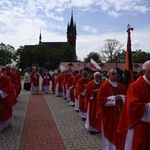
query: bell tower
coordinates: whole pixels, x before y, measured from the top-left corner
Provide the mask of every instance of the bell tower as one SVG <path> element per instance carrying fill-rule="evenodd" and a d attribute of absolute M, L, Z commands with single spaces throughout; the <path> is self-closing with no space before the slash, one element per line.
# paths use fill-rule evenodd
<path fill-rule="evenodd" d="M 74 55 L 74 62 L 76 59 L 76 35 L 77 37 L 76 24 L 74 23 L 73 16 L 73 11 L 72 11 L 70 23 L 68 23 L 67 30 L 67 41 L 72 47 L 72 48 Z"/>

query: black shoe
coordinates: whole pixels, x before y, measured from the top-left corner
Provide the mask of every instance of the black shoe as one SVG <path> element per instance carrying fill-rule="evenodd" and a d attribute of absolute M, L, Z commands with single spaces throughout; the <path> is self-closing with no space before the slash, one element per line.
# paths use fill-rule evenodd
<path fill-rule="evenodd" d="M 82 118 L 81 117 L 82 121 L 86 121 L 86 118 Z"/>
<path fill-rule="evenodd" d="M 100 132 L 90 131 L 90 134 L 98 134 Z"/>
<path fill-rule="evenodd" d="M 79 112 L 79 110 L 74 110 L 77 112 Z"/>

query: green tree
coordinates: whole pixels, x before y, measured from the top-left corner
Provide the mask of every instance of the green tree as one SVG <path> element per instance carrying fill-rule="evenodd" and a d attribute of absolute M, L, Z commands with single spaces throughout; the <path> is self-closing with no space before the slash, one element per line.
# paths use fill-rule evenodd
<path fill-rule="evenodd" d="M 16 54 L 15 58 L 16 58 L 19 68 L 21 68 L 23 69 L 30 66 L 30 67 L 34 64 L 36 63 L 37 64 L 41 67 L 45 67 L 53 70 L 59 67 L 60 62 L 71 62 L 75 61 L 74 56 L 74 52 L 72 50 L 72 46 L 71 48 L 70 44 L 63 44 L 61 48 L 60 49 L 48 47 L 46 44 L 38 44 L 40 45 L 30 46 L 21 47 L 17 50 Z M 20 62 L 19 60 L 20 57 Z"/>
<path fill-rule="evenodd" d="M 139 50 L 137 51 L 136 52 L 136 53 L 132 55 L 132 59 L 133 63 L 143 63 L 148 60 L 150 59 L 150 53 L 148 52 L 146 52 Z"/>
<path fill-rule="evenodd" d="M 38 44 L 40 45 L 36 45 L 32 51 L 32 56 L 33 60 L 32 58 L 32 63 L 36 63 L 40 66 L 44 66 L 48 64 L 49 63 L 48 60 L 48 49 L 46 45 L 44 44 Z"/>
<path fill-rule="evenodd" d="M 8 44 L 9 45 L 3 44 L 5 43 L 0 43 L 0 64 L 2 65 L 11 64 L 14 60 L 15 48 L 12 46 Z"/>
<path fill-rule="evenodd" d="M 76 58 L 74 58 L 74 51 L 72 50 L 72 46 L 68 43 L 66 43 L 62 45 L 61 51 L 63 56 L 62 55 L 63 59 L 62 61 L 67 62 L 72 62 L 76 61 Z"/>
<path fill-rule="evenodd" d="M 71 48 L 70 44 L 63 44 L 61 48 L 61 49 L 52 48 L 49 50 L 49 54 L 48 54 L 50 59 L 49 60 L 50 68 L 53 70 L 57 68 L 58 68 L 58 67 L 61 61 L 62 62 L 73 62 L 74 60 L 74 54 L 72 50 L 72 46 Z"/>
<path fill-rule="evenodd" d="M 22 68 L 23 63 L 22 65 L 23 61 L 24 63 L 23 57 L 24 59 L 23 55 L 22 57 L 24 48 L 25 47 L 21 46 L 15 51 L 14 58 L 15 63 L 16 61 L 16 66 L 20 68 Z"/>
<path fill-rule="evenodd" d="M 19 49 L 15 52 L 18 54 L 18 59 L 20 56 L 20 61 L 18 65 L 19 67 L 20 68 L 25 69 L 27 67 L 31 67 L 33 63 L 32 58 L 32 52 L 34 49 L 33 45 L 32 47 L 24 46 L 23 49 Z"/>
<path fill-rule="evenodd" d="M 89 55 L 88 54 L 86 58 L 84 58 L 84 62 L 90 62 L 91 57 L 94 61 L 98 62 L 101 62 L 100 55 L 99 54 L 95 52 L 91 52 Z"/>
<path fill-rule="evenodd" d="M 123 45 L 124 44 L 122 44 L 118 41 L 115 39 L 106 39 L 105 42 L 104 46 L 101 50 L 102 55 L 101 59 L 104 61 L 109 62 L 115 62 L 116 58 L 119 53 L 122 53 L 120 52 L 124 49 L 122 49 Z"/>

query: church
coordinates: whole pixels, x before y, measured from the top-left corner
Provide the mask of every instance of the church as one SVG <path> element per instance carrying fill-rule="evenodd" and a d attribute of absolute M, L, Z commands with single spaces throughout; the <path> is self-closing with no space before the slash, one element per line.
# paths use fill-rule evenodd
<path fill-rule="evenodd" d="M 76 24 L 74 21 L 73 15 L 73 11 L 72 10 L 71 18 L 67 25 L 67 29 L 65 30 L 67 30 L 66 34 L 67 32 L 66 38 L 67 36 L 67 41 L 65 42 L 46 42 L 42 41 L 42 36 L 40 31 L 39 40 L 38 46 L 39 45 L 45 45 L 48 49 L 49 50 L 51 51 L 51 49 L 57 49 L 55 50 L 59 49 L 58 50 L 62 49 L 63 45 L 68 44 L 72 53 L 72 57 L 71 58 L 72 62 L 76 62 L 77 61 L 76 48 L 76 39 L 77 35 Z M 37 46 L 35 45 L 25 45 L 24 48 L 24 50 L 30 49 L 31 50 L 35 48 Z M 34 62 L 37 63 L 39 62 Z"/>

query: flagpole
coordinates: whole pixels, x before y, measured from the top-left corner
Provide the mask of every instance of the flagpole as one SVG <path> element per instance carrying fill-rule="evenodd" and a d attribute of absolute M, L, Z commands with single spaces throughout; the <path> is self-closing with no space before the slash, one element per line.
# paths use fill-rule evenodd
<path fill-rule="evenodd" d="M 128 33 L 127 41 L 127 45 L 126 56 L 126 60 L 125 64 L 126 62 L 125 67 L 125 85 L 128 87 L 134 80 L 134 76 L 132 64 L 132 58 L 131 43 L 131 36 L 130 38 L 131 32 L 129 31 L 133 31 L 133 27 L 132 29 L 131 27 L 128 23 L 127 30 L 127 35 Z"/>

